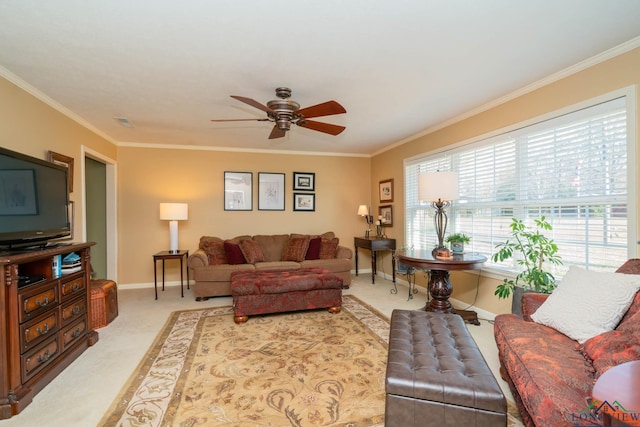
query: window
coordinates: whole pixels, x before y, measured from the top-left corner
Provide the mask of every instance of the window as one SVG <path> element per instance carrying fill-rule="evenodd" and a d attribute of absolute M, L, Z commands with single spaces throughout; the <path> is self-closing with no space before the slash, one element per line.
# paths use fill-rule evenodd
<path fill-rule="evenodd" d="M 405 161 L 405 239 L 406 245 L 421 248 L 434 248 L 437 239 L 433 223 L 434 210 L 430 203 L 418 201 L 417 179 L 420 173 L 450 170 L 459 172 L 459 197 L 448 210 L 449 221 L 447 233 L 463 232 L 473 237 L 466 249 L 488 255 L 493 254 L 496 244 L 509 238 L 511 218 L 516 217 L 531 225 L 534 219 L 544 215 L 554 227 L 551 236 L 559 246 L 564 265 L 557 267 L 556 273 L 562 276 L 571 264 L 595 270 L 614 270 L 629 257 L 630 224 L 635 224 L 635 212 L 629 209 L 628 168 L 635 168 L 628 156 L 626 97 L 621 97 L 449 150 Z M 495 265 L 489 261 L 486 266 L 516 270 L 516 264 Z"/>

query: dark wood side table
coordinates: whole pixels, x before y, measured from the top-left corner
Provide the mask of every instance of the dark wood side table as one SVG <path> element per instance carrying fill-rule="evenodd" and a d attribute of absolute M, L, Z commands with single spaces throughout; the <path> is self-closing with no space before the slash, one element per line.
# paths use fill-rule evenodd
<path fill-rule="evenodd" d="M 592 395 L 596 402 L 598 414 L 602 414 L 603 425 L 608 426 L 640 426 L 640 360 L 621 364 L 611 368 L 599 377 L 593 388 Z"/>
<path fill-rule="evenodd" d="M 177 252 L 163 251 L 157 253 L 153 255 L 154 263 L 154 277 L 155 299 L 158 300 L 157 283 L 157 261 L 162 260 L 162 291 L 164 291 L 165 285 L 165 260 L 179 259 L 180 263 L 181 294 L 184 298 L 183 277 L 183 260 L 186 267 L 187 285 L 187 289 L 189 289 L 189 273 L 186 261 L 188 257 L 189 250 L 178 250 Z"/>
<path fill-rule="evenodd" d="M 377 261 L 376 252 L 381 251 L 391 251 L 392 255 L 392 280 L 395 285 L 396 280 L 395 277 L 395 259 L 396 239 L 372 237 L 354 237 L 355 255 L 355 272 L 358 277 L 358 248 L 363 248 L 371 251 L 372 273 L 372 284 L 375 284 L 375 278 L 377 271 Z"/>
<path fill-rule="evenodd" d="M 453 290 L 453 286 L 450 281 L 450 277 L 449 272 L 456 270 L 467 270 L 480 269 L 487 259 L 484 255 L 466 253 L 459 255 L 452 255 L 451 257 L 442 259 L 434 257 L 431 250 L 409 250 L 407 251 L 399 251 L 397 255 L 398 260 L 403 264 L 422 270 L 430 270 L 430 276 L 428 286 L 428 290 L 431 296 L 430 303 L 425 306 L 425 311 L 442 312 L 451 312 L 456 313 L 462 316 L 464 320 L 476 325 L 480 324 L 475 311 L 461 310 L 457 310 L 453 308 L 449 300 Z"/>

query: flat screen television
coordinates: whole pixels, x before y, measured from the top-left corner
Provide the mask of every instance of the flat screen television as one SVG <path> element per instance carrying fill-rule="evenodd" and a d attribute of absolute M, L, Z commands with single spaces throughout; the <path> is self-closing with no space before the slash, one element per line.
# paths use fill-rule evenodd
<path fill-rule="evenodd" d="M 19 153 L 0 147 L 0 248 L 13 248 L 45 245 L 51 240 L 70 236 L 70 227 L 68 211 L 69 196 L 68 189 L 68 171 L 66 167 Z"/>

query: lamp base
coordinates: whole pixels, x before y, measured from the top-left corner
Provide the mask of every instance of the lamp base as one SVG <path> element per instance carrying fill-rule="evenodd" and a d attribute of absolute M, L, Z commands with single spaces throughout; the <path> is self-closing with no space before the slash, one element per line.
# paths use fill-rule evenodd
<path fill-rule="evenodd" d="M 432 252 L 432 256 L 435 258 L 448 258 L 452 257 L 451 252 L 448 248 L 444 247 L 435 247 Z"/>

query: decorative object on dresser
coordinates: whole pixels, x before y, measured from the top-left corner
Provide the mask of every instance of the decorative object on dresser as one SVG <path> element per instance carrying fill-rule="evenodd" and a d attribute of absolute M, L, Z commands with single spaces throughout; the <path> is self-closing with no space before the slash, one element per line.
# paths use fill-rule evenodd
<path fill-rule="evenodd" d="M 90 247 L 95 243 L 82 243 L 57 246 L 36 250 L 0 253 L 0 359 L 0 419 L 6 419 L 19 413 L 32 401 L 33 397 L 89 347 L 98 342 L 98 335 L 89 322 L 92 316 L 90 285 Z M 59 256 L 63 258 L 73 252 L 80 257 L 81 267 L 79 271 L 54 277 L 52 266 L 54 258 Z"/>
<path fill-rule="evenodd" d="M 160 203 L 160 220 L 169 220 L 170 234 L 170 244 L 169 251 L 172 253 L 177 253 L 178 249 L 178 220 L 188 220 L 188 203 Z"/>
<path fill-rule="evenodd" d="M 442 172 L 438 171 L 419 175 L 418 185 L 419 199 L 421 201 L 431 202 L 432 207 L 436 210 L 434 217 L 434 224 L 438 240 L 438 243 L 435 249 L 439 256 L 450 256 L 450 250 L 444 246 L 444 236 L 446 231 L 448 220 L 445 209 L 451 205 L 451 201 L 458 199 L 458 174 L 455 172 Z"/>

